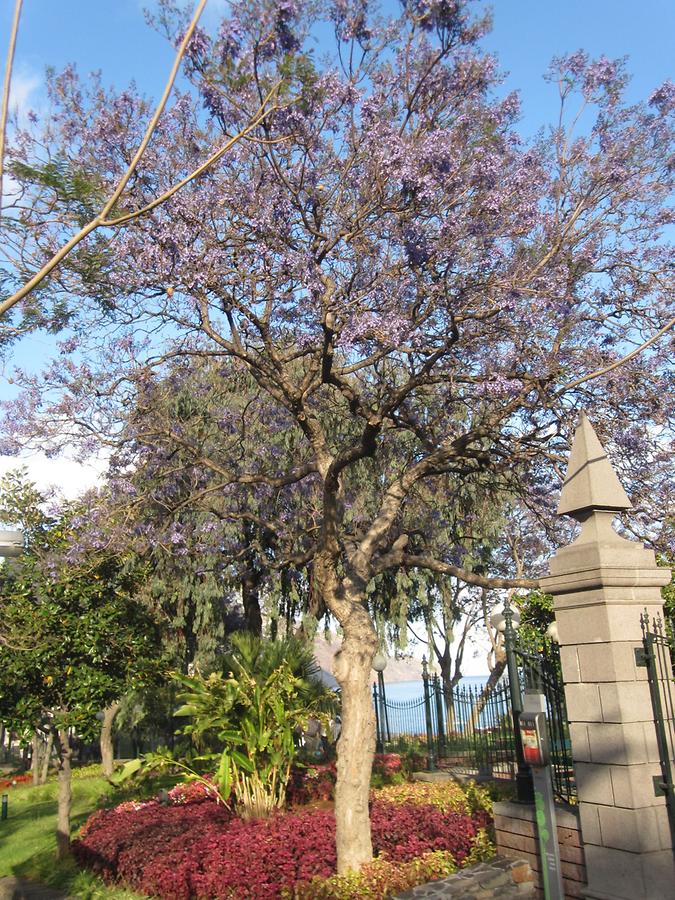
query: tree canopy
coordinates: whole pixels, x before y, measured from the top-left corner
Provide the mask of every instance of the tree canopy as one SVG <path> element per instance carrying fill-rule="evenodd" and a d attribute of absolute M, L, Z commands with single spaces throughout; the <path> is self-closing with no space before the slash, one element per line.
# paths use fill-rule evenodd
<path fill-rule="evenodd" d="M 529 510 L 548 514 L 577 410 L 588 407 L 602 437 L 630 464 L 639 504 L 649 496 L 643 485 L 664 484 L 673 395 L 665 335 L 673 324 L 668 227 L 672 222 L 674 85 L 668 82 L 637 106 L 622 99 L 627 77 L 622 63 L 578 52 L 553 61 L 548 77 L 560 88 L 554 124 L 529 144 L 518 135 L 518 97 L 498 95 L 499 65 L 479 44 L 490 22 L 461 0 L 406 0 L 394 19 L 358 0 L 323 4 L 246 0 L 234 6 L 214 35 L 195 30 L 185 52 L 190 85 L 160 123 L 107 229 L 83 238 L 34 303 L 66 305 L 72 334 L 64 336 L 60 356 L 38 379 L 20 375 L 26 390 L 5 415 L 6 450 L 32 439 L 50 443 L 134 440 L 121 424 L 156 374 L 167 377 L 178 360 L 211 360 L 226 386 L 254 382 L 256 401 L 221 428 L 225 450 L 210 488 L 231 511 L 247 496 L 256 497 L 241 515 L 253 522 L 262 499 L 274 498 L 267 523 L 276 543 L 291 545 L 311 570 L 312 589 L 342 625 L 344 640 L 334 668 L 344 699 L 336 804 L 339 870 L 356 869 L 372 855 L 368 829 L 368 775 L 375 742 L 368 673 L 378 640 L 364 599 L 373 578 L 404 568 L 457 576 L 477 586 L 532 586 L 532 581 L 471 570 L 443 540 L 444 505 L 473 482 L 520 499 Z M 52 253 L 82 220 L 81 200 L 89 189 L 107 196 L 125 170 L 146 104 L 132 88 L 114 96 L 70 69 L 50 79 L 53 116 L 17 136 L 9 163 L 22 188 L 22 214 L 12 223 L 15 248 L 29 270 L 36 256 Z M 152 201 L 200 164 L 218 140 L 229 151 L 159 206 Z M 157 21 L 177 40 L 187 24 L 182 12 L 167 0 Z M 277 107 L 236 143 L 228 144 L 274 91 Z M 232 448 L 233 433 L 244 435 L 252 417 L 260 444 L 244 455 Z M 184 422 L 177 415 L 166 422 L 175 448 L 185 449 Z M 273 452 L 291 434 L 293 452 Z M 77 175 L 80 185 L 73 198 L 64 189 Z"/>
<path fill-rule="evenodd" d="M 0 510 L 12 522 L 26 526 L 27 546 L 24 555 L 14 560 L 6 561 L 0 570 L 0 720 L 19 732 L 42 730 L 51 734 L 57 753 L 59 772 L 59 818 L 57 829 L 59 852 L 65 854 L 69 845 L 71 729 L 80 737 L 91 738 L 101 731 L 100 714 L 104 708 L 141 684 L 146 685 L 161 678 L 163 664 L 158 623 L 135 598 L 135 573 L 124 566 L 124 558 L 110 552 L 90 553 L 76 564 L 69 553 L 76 536 L 75 509 L 68 509 L 53 517 L 44 512 L 45 497 L 19 476 L 11 475 L 0 486 Z"/>

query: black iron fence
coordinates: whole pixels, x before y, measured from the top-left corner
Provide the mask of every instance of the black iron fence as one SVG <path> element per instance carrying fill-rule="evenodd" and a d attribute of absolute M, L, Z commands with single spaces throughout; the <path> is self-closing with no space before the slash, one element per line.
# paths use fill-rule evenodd
<path fill-rule="evenodd" d="M 671 620 L 664 623 L 660 616 L 650 618 L 646 611 L 640 618 L 642 628 L 643 644 L 642 652 L 636 651 L 636 662 L 647 669 L 660 762 L 661 776 L 654 779 L 655 793 L 665 796 L 673 842 L 675 847 L 675 642 L 673 638 L 675 631 L 675 622 Z"/>
<path fill-rule="evenodd" d="M 460 771 L 477 771 L 495 778 L 513 778 L 516 762 L 513 723 L 510 705 L 510 695 L 508 682 L 504 680 L 491 687 L 460 687 L 453 689 L 444 688 L 437 675 L 431 681 L 432 695 L 436 703 L 435 715 L 437 750 L 437 757 Z"/>
<path fill-rule="evenodd" d="M 496 778 L 513 778 L 516 763 L 508 683 L 502 680 L 492 690 L 471 686 L 463 686 L 445 689 L 437 676 L 429 676 L 425 670 L 423 676 L 423 689 L 420 697 L 406 701 L 390 701 L 379 685 L 373 685 L 373 698 L 376 716 L 378 750 L 383 751 L 394 749 L 415 748 L 427 756 L 429 766 L 432 770 L 439 764 L 463 773 L 487 775 Z"/>
<path fill-rule="evenodd" d="M 558 645 L 552 642 L 546 642 L 539 653 L 529 653 L 516 646 L 513 651 L 516 658 L 519 675 L 521 691 L 533 690 L 544 695 L 546 702 L 548 738 L 551 757 L 551 772 L 554 795 L 567 802 L 576 797 L 576 791 L 571 744 L 560 661 L 560 653 Z"/>
<path fill-rule="evenodd" d="M 430 769 L 440 766 L 464 774 L 516 781 L 519 799 L 528 799 L 529 769 L 523 762 L 516 719 L 521 711 L 524 691 L 533 690 L 543 693 L 546 699 L 548 732 L 554 793 L 558 799 L 571 804 L 576 801 L 576 788 L 558 647 L 554 644 L 548 645 L 539 653 L 529 653 L 518 647 L 510 622 L 505 636 L 508 662 L 507 673 L 494 684 L 481 687 L 466 686 L 444 687 L 438 676 L 430 676 L 423 661 L 423 689 L 420 697 L 407 701 L 392 701 L 387 698 L 383 679 L 373 686 L 373 699 L 376 715 L 378 751 L 415 748 L 426 755 Z"/>

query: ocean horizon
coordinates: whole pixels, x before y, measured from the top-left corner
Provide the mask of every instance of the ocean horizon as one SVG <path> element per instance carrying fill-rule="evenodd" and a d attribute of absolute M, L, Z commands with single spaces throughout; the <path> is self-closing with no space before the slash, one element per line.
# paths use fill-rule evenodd
<path fill-rule="evenodd" d="M 423 680 L 419 680 L 385 683 L 386 713 L 387 731 L 394 740 L 399 735 L 423 735 L 426 731 L 426 725 Z M 471 711 L 477 696 L 488 680 L 488 675 L 480 676 L 464 676 L 454 690 L 468 691 L 464 697 L 456 695 L 454 729 L 463 731 L 472 716 Z M 485 707 L 480 714 L 477 722 L 478 728 L 495 727 L 502 710 L 501 705 L 496 708 L 492 706 Z M 434 695 L 431 704 L 431 713 L 434 731 L 438 730 L 437 719 L 440 715 L 445 716 Z M 382 719 L 383 711 L 379 701 L 377 707 L 377 715 Z"/>
<path fill-rule="evenodd" d="M 422 679 L 388 683 L 385 677 L 385 692 L 387 700 L 393 702 L 411 701 L 423 697 L 423 683 Z M 481 675 L 477 676 L 466 676 L 461 679 L 457 687 L 462 688 L 482 688 L 487 682 L 489 675 Z"/>

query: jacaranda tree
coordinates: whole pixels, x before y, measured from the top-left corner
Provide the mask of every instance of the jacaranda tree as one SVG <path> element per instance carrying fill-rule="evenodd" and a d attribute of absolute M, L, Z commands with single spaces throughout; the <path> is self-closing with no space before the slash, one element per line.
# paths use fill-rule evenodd
<path fill-rule="evenodd" d="M 219 497 L 239 503 L 242 485 L 251 496 L 279 496 L 265 523 L 279 545 L 292 546 L 311 566 L 312 588 L 339 622 L 345 638 L 334 664 L 343 702 L 336 800 L 339 870 L 358 869 L 371 855 L 367 789 L 375 740 L 369 681 L 377 637 L 365 598 L 374 577 L 399 568 L 425 569 L 487 587 L 517 585 L 463 567 L 454 547 L 442 545 L 442 498 L 488 473 L 496 485 L 538 509 L 549 506 L 577 409 L 587 406 L 602 437 L 621 457 L 644 440 L 637 462 L 648 475 L 661 471 L 673 412 L 664 336 L 672 324 L 671 259 L 665 231 L 672 222 L 674 84 L 659 86 L 644 104 L 626 105 L 623 64 L 579 52 L 554 61 L 549 76 L 560 91 L 552 126 L 530 144 L 517 135 L 518 97 L 497 95 L 498 63 L 479 46 L 488 24 L 462 0 L 405 0 L 397 18 L 385 17 L 363 0 L 334 0 L 322 5 L 300 0 L 240 0 L 213 36 L 197 29 L 186 50 L 190 85 L 157 128 L 111 225 L 81 240 L 35 303 L 68 303 L 71 324 L 59 357 L 8 411 L 5 448 L 21 445 L 26 427 L 42 442 L 116 440 L 124 414 L 145 381 L 179 357 L 222 359 L 225 380 L 239 370 L 257 383 L 271 436 L 290 428 L 301 437 L 292 455 L 270 453 L 264 444 L 221 464 Z M 114 95 L 68 70 L 50 81 L 53 116 L 18 135 L 7 163 L 22 186 L 22 211 L 13 227 L 46 256 L 83 220 L 82 193 L 109 194 L 127 163 L 144 103 L 132 89 Z M 227 142 L 278 84 L 277 108 L 212 166 L 156 207 L 151 203 L 204 158 L 215 137 Z M 169 0 L 161 4 L 158 24 L 179 37 L 185 19 Z M 246 435 L 247 413 L 225 427 Z M 312 519 L 293 497 L 312 497 Z M 177 446 L 185 439 L 178 419 L 173 426 Z"/>

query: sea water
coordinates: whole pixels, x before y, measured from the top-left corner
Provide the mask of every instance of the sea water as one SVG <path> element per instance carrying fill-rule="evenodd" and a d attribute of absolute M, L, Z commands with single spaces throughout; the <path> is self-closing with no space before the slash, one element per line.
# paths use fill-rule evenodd
<path fill-rule="evenodd" d="M 422 680 L 386 683 L 385 679 L 385 688 L 387 729 L 392 739 L 401 734 L 426 734 L 426 715 L 424 703 L 424 688 Z M 465 676 L 454 689 L 455 701 L 455 729 L 463 732 L 472 718 L 472 710 L 477 696 L 488 680 L 488 676 Z M 489 705 L 481 713 L 476 724 L 480 728 L 491 728 L 497 725 L 501 710 Z M 435 696 L 431 697 L 430 709 L 434 732 L 437 731 L 438 706 Z M 382 717 L 381 700 L 378 704 L 378 716 Z"/>
<path fill-rule="evenodd" d="M 418 699 L 423 697 L 423 681 L 421 680 L 387 683 L 385 678 L 385 690 L 387 701 L 398 702 Z M 487 682 L 488 676 L 483 676 L 467 676 L 462 678 L 457 686 L 460 690 L 463 688 L 472 688 L 479 691 Z"/>

